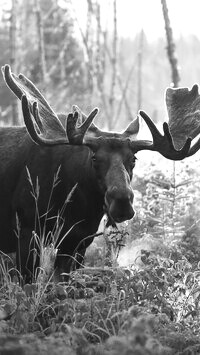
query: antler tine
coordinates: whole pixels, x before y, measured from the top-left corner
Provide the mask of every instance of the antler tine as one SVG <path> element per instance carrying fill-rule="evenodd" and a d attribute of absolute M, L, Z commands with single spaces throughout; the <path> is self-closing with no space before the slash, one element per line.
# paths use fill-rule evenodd
<path fill-rule="evenodd" d="M 153 138 L 155 139 L 159 139 L 163 136 L 161 134 L 151 119 L 144 111 L 140 110 L 139 113 L 140 115 L 144 120 L 147 125 L 148 126 Z"/>
<path fill-rule="evenodd" d="M 76 125 L 78 118 L 78 113 L 76 110 L 74 114 L 72 113 L 69 114 L 66 123 L 66 130 L 68 138 L 70 144 L 75 144 L 79 145 L 83 143 L 84 137 L 92 122 L 94 118 L 97 114 L 99 110 L 97 109 L 99 108 L 95 108 L 89 115 L 86 119 L 82 124 L 81 126 L 77 127 Z"/>
<path fill-rule="evenodd" d="M 26 127 L 30 135 L 34 142 L 38 144 L 42 143 L 40 139 L 38 139 L 38 134 L 36 128 L 34 124 L 33 119 L 30 112 L 29 105 L 26 95 L 23 95 L 21 99 L 22 108 L 24 120 Z M 37 103 L 35 103 L 34 106 L 35 106 L 35 110 L 37 109 L 36 107 Z"/>
<path fill-rule="evenodd" d="M 97 137 L 100 136 L 105 133 L 106 132 L 104 132 L 97 127 L 94 123 L 95 122 L 92 122 L 89 128 L 90 128 L 90 133 L 95 136 Z M 87 115 L 80 109 L 78 105 L 74 105 L 72 106 L 73 112 L 77 111 L 82 118 L 80 121 L 82 124 L 86 119 L 87 121 Z"/>
<path fill-rule="evenodd" d="M 32 106 L 32 110 L 33 114 L 34 117 L 38 127 L 40 131 L 40 132 L 44 133 L 45 131 L 43 126 L 42 121 L 39 115 L 38 105 L 37 102 L 34 102 Z"/>
<path fill-rule="evenodd" d="M 31 137 L 34 142 L 41 145 L 50 146 L 58 144 L 68 144 L 67 138 L 47 139 L 44 134 L 45 131 L 43 127 L 42 122 L 39 116 L 39 110 L 38 112 L 37 102 L 33 102 L 33 116 L 31 114 L 29 106 L 29 102 L 26 96 L 27 95 L 22 95 L 21 101 L 24 120 L 27 129 Z M 33 119 L 33 118 L 34 117 L 35 121 L 35 123 Z M 37 126 L 35 124 L 36 122 Z"/>
<path fill-rule="evenodd" d="M 142 150 L 150 150 L 157 151 L 165 157 L 172 160 L 181 160 L 188 156 L 188 153 L 190 149 L 191 142 L 191 138 L 188 138 L 181 150 L 176 150 L 174 146 L 173 140 L 170 132 L 168 124 L 165 122 L 163 125 L 164 136 L 160 133 L 149 116 L 143 111 L 140 111 L 139 113 L 143 119 L 144 119 L 150 130 L 152 135 L 153 141 L 154 142 L 144 141 L 138 141 L 132 142 L 132 147 L 135 153 L 136 152 Z"/>
<path fill-rule="evenodd" d="M 82 144 L 83 138 L 82 136 L 78 137 L 77 136 L 77 132 L 76 125 L 78 118 L 78 112 L 76 111 L 73 113 L 68 114 L 68 116 L 66 122 L 66 131 L 68 139 L 71 144 L 76 144 L 77 140 L 78 142 L 78 143 Z"/>
<path fill-rule="evenodd" d="M 99 111 L 99 109 L 97 108 L 93 109 L 92 111 L 87 118 L 80 127 L 81 130 L 83 134 L 85 134 L 92 123 L 93 120 Z"/>
<path fill-rule="evenodd" d="M 199 138 L 190 149 L 188 154 L 187 155 L 188 157 L 194 155 L 200 148 L 200 138 Z"/>
<path fill-rule="evenodd" d="M 12 78 L 16 76 L 11 72 L 11 69 L 9 65 L 7 64 L 1 68 L 3 75 L 5 81 L 7 85 L 14 93 L 20 100 L 24 92 L 20 89 L 20 88 L 15 82 Z"/>

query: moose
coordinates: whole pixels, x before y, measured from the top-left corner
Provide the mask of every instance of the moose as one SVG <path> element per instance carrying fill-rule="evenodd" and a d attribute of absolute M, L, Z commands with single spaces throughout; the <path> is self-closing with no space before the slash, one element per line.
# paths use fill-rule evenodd
<path fill-rule="evenodd" d="M 107 214 L 109 223 L 113 225 L 133 218 L 134 214 L 133 204 L 134 194 L 131 186 L 132 174 L 136 159 L 135 154 L 142 150 L 148 150 L 157 151 L 167 159 L 180 160 L 195 154 L 200 147 L 200 138 L 191 147 L 191 142 L 200 132 L 200 121 L 199 108 L 200 98 L 197 84 L 191 90 L 184 88 L 175 89 L 167 88 L 166 99 L 169 117 L 169 123 L 163 123 L 164 136 L 160 133 L 149 116 L 143 111 L 138 112 L 147 125 L 152 135 L 152 140 L 138 140 L 137 135 L 139 131 L 139 115 L 134 119 L 122 133 L 102 131 L 92 122 L 99 111 L 96 107 L 87 117 L 77 106 L 69 115 L 56 114 L 41 93 L 31 81 L 22 74 L 16 75 L 12 73 L 9 65 L 5 65 L 2 69 L 4 79 L 8 87 L 21 101 L 24 122 L 24 126 L 0 127 L 0 250 L 6 253 L 16 252 L 17 266 L 26 281 L 30 280 L 39 264 L 39 254 L 35 260 L 33 231 L 41 238 L 43 227 L 48 235 L 53 235 L 56 227 L 59 231 L 58 243 L 59 247 L 55 262 L 55 269 L 60 273 L 69 273 L 75 253 L 79 255 L 78 264 L 82 262 L 86 249 L 92 241 L 104 214 Z M 30 176 L 34 185 L 39 180 L 38 195 L 38 211 L 40 221 L 36 220 L 36 206 L 30 182 Z M 52 191 L 52 186 L 56 173 L 58 179 Z M 66 200 L 73 188 L 67 205 Z M 58 219 L 62 225 L 59 230 Z M 19 235 L 15 235 L 18 228 Z"/>

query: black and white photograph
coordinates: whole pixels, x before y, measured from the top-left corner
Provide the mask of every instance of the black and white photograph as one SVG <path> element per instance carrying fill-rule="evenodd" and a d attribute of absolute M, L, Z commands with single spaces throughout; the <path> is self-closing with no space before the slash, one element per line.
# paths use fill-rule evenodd
<path fill-rule="evenodd" d="M 200 76 L 200 0 L 0 0 L 0 311 L 0 355 L 200 355 Z"/>

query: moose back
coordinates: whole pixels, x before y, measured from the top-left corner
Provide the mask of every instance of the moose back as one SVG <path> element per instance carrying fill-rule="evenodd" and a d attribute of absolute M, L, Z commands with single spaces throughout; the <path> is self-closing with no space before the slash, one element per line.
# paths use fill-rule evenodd
<path fill-rule="evenodd" d="M 140 111 L 140 115 L 144 119 L 152 134 L 153 141 L 137 140 L 137 134 L 139 130 L 139 117 L 132 121 L 123 133 L 102 131 L 92 122 L 99 109 L 95 109 L 87 116 L 81 112 L 82 120 L 78 126 L 80 113 L 78 108 L 68 115 L 61 115 L 56 114 L 33 83 L 21 74 L 17 76 L 11 72 L 10 67 L 7 65 L 2 68 L 4 79 L 8 86 L 21 101 L 23 115 L 25 126 L 19 127 L 1 127 L 0 132 L 0 249 L 5 253 L 16 252 L 17 258 L 17 265 L 26 281 L 30 280 L 40 262 L 39 247 L 33 236 L 33 232 L 40 238 L 44 238 L 44 234 L 56 239 L 58 250 L 55 266 L 59 273 L 70 271 L 73 258 L 77 252 L 77 266 L 81 264 L 87 247 L 89 246 L 105 212 L 111 224 L 119 223 L 134 217 L 133 200 L 134 196 L 131 185 L 132 173 L 135 163 L 135 155 L 138 151 L 146 149 L 157 151 L 168 159 L 179 160 L 191 155 L 198 151 L 200 144 L 198 140 L 191 148 L 191 138 L 195 138 L 199 131 L 196 127 L 186 134 L 183 128 L 180 142 L 180 129 L 178 140 L 178 150 L 175 146 L 176 138 L 174 122 L 177 118 L 173 108 L 182 93 L 168 88 L 167 97 L 170 104 L 171 114 L 169 124 L 163 123 L 164 135 L 161 135 L 149 117 L 145 112 Z M 189 98 L 192 106 L 197 98 L 199 101 L 198 88 L 195 84 L 191 91 L 187 90 L 187 108 Z M 35 248 L 37 252 L 37 257 L 35 261 Z M 68 197 L 73 188 L 73 193 Z M 62 122 L 64 118 L 65 128 Z"/>

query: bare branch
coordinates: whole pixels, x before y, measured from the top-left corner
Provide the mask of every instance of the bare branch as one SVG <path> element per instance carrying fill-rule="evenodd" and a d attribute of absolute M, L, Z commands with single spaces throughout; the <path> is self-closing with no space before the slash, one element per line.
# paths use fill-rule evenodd
<path fill-rule="evenodd" d="M 73 6 L 73 2 L 74 1 L 70 0 L 71 7 L 74 15 L 74 19 L 77 24 L 78 27 L 80 32 L 85 49 L 87 56 L 86 64 L 87 66 L 88 74 L 90 83 L 93 82 L 93 66 L 91 64 L 91 51 L 88 42 L 88 35 L 86 31 L 86 36 L 84 33 L 80 25 L 77 17 L 76 14 L 75 10 Z M 89 12 L 89 7 L 88 10 Z M 89 14 L 88 15 L 89 17 Z"/>
<path fill-rule="evenodd" d="M 128 113 L 128 117 L 132 117 L 132 113 L 127 99 L 125 94 L 124 99 L 124 101 L 126 109 Z M 123 84 L 123 82 L 119 73 L 117 73 L 117 81 L 120 89 L 123 94 L 124 87 Z M 106 52 L 110 61 L 111 63 L 112 61 L 112 59 L 109 48 L 108 47 L 106 43 L 105 46 Z"/>
<path fill-rule="evenodd" d="M 113 123 L 114 128 L 116 124 L 120 115 L 123 103 L 125 103 L 126 99 L 126 94 L 129 87 L 130 80 L 134 71 L 136 64 L 136 60 L 131 67 L 129 72 L 127 76 L 127 78 L 124 86 L 123 89 L 121 87 L 122 95 L 118 108 L 117 113 L 116 113 L 114 122 Z M 130 120 L 131 118 L 131 113 L 129 109 L 128 114 Z"/>

